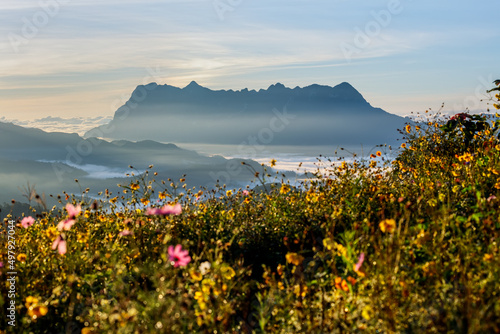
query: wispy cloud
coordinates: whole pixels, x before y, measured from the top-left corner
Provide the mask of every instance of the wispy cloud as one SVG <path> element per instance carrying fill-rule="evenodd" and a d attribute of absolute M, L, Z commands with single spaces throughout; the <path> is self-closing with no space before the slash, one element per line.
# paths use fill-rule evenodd
<path fill-rule="evenodd" d="M 87 131 L 97 126 L 109 123 L 112 117 L 104 117 L 84 118 L 82 117 L 70 118 L 52 117 L 46 117 L 37 119 L 30 121 L 25 121 L 0 117 L 0 122 L 12 123 L 21 126 L 38 128 L 48 132 L 56 132 L 77 133 L 82 136 Z"/>

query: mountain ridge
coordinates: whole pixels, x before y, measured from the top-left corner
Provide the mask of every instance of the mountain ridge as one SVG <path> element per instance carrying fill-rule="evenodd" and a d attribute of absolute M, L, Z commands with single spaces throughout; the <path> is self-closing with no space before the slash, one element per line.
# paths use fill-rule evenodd
<path fill-rule="evenodd" d="M 137 86 L 132 93 L 130 99 L 116 111 L 113 119 L 108 124 L 97 127 L 85 133 L 84 137 L 104 137 L 113 139 L 140 140 L 154 140 L 159 142 L 225 144 L 239 145 L 252 136 L 261 136 L 261 144 L 284 145 L 372 145 L 396 142 L 397 129 L 402 127 L 407 119 L 390 114 L 379 108 L 375 108 L 347 81 L 334 86 L 314 84 L 303 87 L 290 88 L 278 82 L 258 91 L 245 88 L 240 90 L 213 90 L 202 86 L 192 80 L 188 85 L 182 88 L 164 84 L 151 83 Z"/>

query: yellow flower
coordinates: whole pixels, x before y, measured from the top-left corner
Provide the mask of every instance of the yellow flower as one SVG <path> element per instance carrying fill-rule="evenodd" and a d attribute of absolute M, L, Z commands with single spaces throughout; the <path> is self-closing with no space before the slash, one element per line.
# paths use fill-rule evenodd
<path fill-rule="evenodd" d="M 82 327 L 81 334 L 94 334 L 95 332 L 93 327 L 84 327 L 83 329 Z"/>
<path fill-rule="evenodd" d="M 203 277 L 202 276 L 200 272 L 194 270 L 193 269 L 190 273 L 192 279 L 196 281 L 201 281 Z"/>
<path fill-rule="evenodd" d="M 286 259 L 288 263 L 291 263 L 296 266 L 300 265 L 303 262 L 304 258 L 304 257 L 296 253 L 287 253 L 286 255 Z"/>
<path fill-rule="evenodd" d="M 28 308 L 33 304 L 37 304 L 38 302 L 38 298 L 32 296 L 28 296 L 26 299 L 25 304 L 26 308 Z"/>
<path fill-rule="evenodd" d="M 194 299 L 200 301 L 198 300 L 203 300 L 203 296 L 204 296 L 202 292 L 198 291 L 196 291 L 194 297 Z"/>
<path fill-rule="evenodd" d="M 164 200 L 166 197 L 166 193 L 164 192 L 159 192 L 158 197 L 160 200 Z"/>
<path fill-rule="evenodd" d="M 401 146 L 401 148 L 406 148 L 407 146 L 407 144 L 406 143 L 402 143 Z"/>
<path fill-rule="evenodd" d="M 46 306 L 42 305 L 34 305 L 36 306 L 31 306 L 28 310 L 28 315 L 34 320 L 40 317 L 44 316 L 48 313 L 48 309 Z"/>
<path fill-rule="evenodd" d="M 407 124 L 409 125 L 406 125 L 405 129 L 407 133 L 410 133 L 412 128 L 411 129 L 411 125 Z"/>
<path fill-rule="evenodd" d="M 276 161 L 277 160 L 273 159 L 270 161 L 270 166 L 272 167 L 276 166 Z"/>
<path fill-rule="evenodd" d="M 309 191 L 306 196 L 306 200 L 309 202 L 314 203 L 318 201 L 318 195 L 315 193 L 311 191 Z"/>
<path fill-rule="evenodd" d="M 130 186 L 131 189 L 135 191 L 139 190 L 140 188 L 139 184 L 132 183 Z"/>
<path fill-rule="evenodd" d="M 53 240 L 59 235 L 57 228 L 55 226 L 51 226 L 46 229 L 45 233 L 48 239 Z"/>
<path fill-rule="evenodd" d="M 393 233 L 395 229 L 396 225 L 396 221 L 393 219 L 385 219 L 379 223 L 379 226 L 382 232 L 386 233 Z"/>
<path fill-rule="evenodd" d="M 290 186 L 286 184 L 282 184 L 281 188 L 280 189 L 280 194 L 287 194 L 290 190 Z"/>
<path fill-rule="evenodd" d="M 140 200 L 142 204 L 146 206 L 147 205 L 151 202 L 150 201 L 144 198 L 140 198 L 142 199 Z"/>
<path fill-rule="evenodd" d="M 308 290 L 307 286 L 299 285 L 295 285 L 294 288 L 294 295 L 295 293 L 296 297 L 300 297 L 299 296 L 303 298 L 305 297 L 308 291 Z"/>
<path fill-rule="evenodd" d="M 203 293 L 208 294 L 210 293 L 210 289 L 215 286 L 215 282 L 211 279 L 210 278 L 206 278 L 201 282 L 202 286 L 202 289 Z"/>
<path fill-rule="evenodd" d="M 334 243 L 330 238 L 325 238 L 324 240 L 323 238 L 323 243 L 324 247 L 328 249 L 328 250 L 332 250 L 336 245 L 335 241 Z"/>
<path fill-rule="evenodd" d="M 493 259 L 493 255 L 491 254 L 485 254 L 483 258 L 483 261 L 488 262 L 489 262 Z"/>
<path fill-rule="evenodd" d="M 25 262 L 27 258 L 26 254 L 22 253 L 17 256 L 17 260 L 23 263 Z"/>
<path fill-rule="evenodd" d="M 236 274 L 232 267 L 228 266 L 230 265 L 223 264 L 221 268 L 221 273 L 223 278 L 226 278 L 224 279 L 229 280 L 235 276 Z"/>
<path fill-rule="evenodd" d="M 232 190 L 228 190 L 227 192 L 226 190 L 226 196 L 229 197 L 233 195 L 233 194 Z"/>
<path fill-rule="evenodd" d="M 374 316 L 374 314 L 373 309 L 369 306 L 365 306 L 361 314 L 364 319 L 368 321 Z"/>
<path fill-rule="evenodd" d="M 25 305 L 28 310 L 28 315 L 34 320 L 42 316 L 45 316 L 48 312 L 48 308 L 44 305 L 39 305 L 38 302 L 39 302 L 38 298 L 30 296 L 29 295 L 26 299 Z"/>

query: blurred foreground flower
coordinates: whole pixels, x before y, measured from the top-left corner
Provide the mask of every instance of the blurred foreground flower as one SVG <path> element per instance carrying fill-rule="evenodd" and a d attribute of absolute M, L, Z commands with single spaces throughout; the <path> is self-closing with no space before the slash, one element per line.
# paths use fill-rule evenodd
<path fill-rule="evenodd" d="M 24 217 L 21 222 L 21 224 L 25 229 L 33 225 L 35 221 L 33 217 L 29 216 L 28 217 Z"/>
<path fill-rule="evenodd" d="M 65 208 L 68 213 L 68 215 L 70 219 L 74 219 L 75 217 L 81 213 L 81 207 L 80 205 L 74 206 L 72 204 L 68 203 Z"/>
<path fill-rule="evenodd" d="M 182 213 L 182 209 L 181 204 L 177 203 L 174 205 L 166 205 L 160 208 L 148 208 L 146 211 L 146 215 L 178 215 Z"/>
<path fill-rule="evenodd" d="M 191 257 L 188 255 L 188 251 L 186 250 L 182 250 L 182 246 L 179 244 L 174 248 L 173 246 L 169 246 L 168 250 L 169 260 L 173 263 L 174 267 L 185 266 L 191 261 Z"/>
<path fill-rule="evenodd" d="M 123 231 L 119 233 L 119 236 L 126 236 L 133 235 L 133 232 L 129 230 L 125 230 L 127 229 L 123 230 Z"/>
<path fill-rule="evenodd" d="M 52 249 L 54 250 L 57 248 L 60 255 L 64 255 L 67 251 L 67 247 L 66 242 L 62 237 L 63 236 L 59 235 L 52 245 Z"/>
<path fill-rule="evenodd" d="M 62 221 L 57 225 L 57 229 L 60 231 L 65 230 L 70 230 L 71 228 L 76 222 L 75 218 L 81 213 L 81 207 L 80 205 L 74 206 L 72 204 L 68 203 L 65 208 L 68 213 L 68 219 L 66 219 Z"/>

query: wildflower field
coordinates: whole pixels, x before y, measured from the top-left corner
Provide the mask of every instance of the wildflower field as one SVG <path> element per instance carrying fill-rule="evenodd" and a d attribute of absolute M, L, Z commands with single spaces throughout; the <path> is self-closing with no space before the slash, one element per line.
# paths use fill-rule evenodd
<path fill-rule="evenodd" d="M 58 208 L 19 219 L 16 228 L 16 258 L 9 258 L 7 246 L 0 250 L 2 268 L 0 306 L 6 311 L 10 286 L 5 278 L 7 266 L 14 263 L 18 271 L 15 302 L 16 328 L 9 327 L 7 317 L 0 318 L 2 332 L 29 333 L 481 333 L 500 333 L 500 142 L 498 138 L 498 121 L 479 115 L 460 114 L 444 120 L 429 113 L 410 123 L 402 130 L 403 142 L 393 159 L 386 159 L 393 151 L 384 145 L 369 158 L 355 158 L 349 162 L 340 157 L 322 161 L 328 165 L 297 186 L 285 181 L 263 184 L 263 191 L 248 189 L 230 190 L 221 185 L 215 190 L 186 189 L 183 179 L 163 182 L 154 180 L 153 172 L 140 175 L 118 196 L 105 191 L 100 201 L 90 200 L 86 195 L 61 197 L 62 210 Z M 6 221 L 1 235 L 2 245 L 7 245 Z M 267 176 L 264 169 L 258 176 Z"/>

